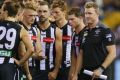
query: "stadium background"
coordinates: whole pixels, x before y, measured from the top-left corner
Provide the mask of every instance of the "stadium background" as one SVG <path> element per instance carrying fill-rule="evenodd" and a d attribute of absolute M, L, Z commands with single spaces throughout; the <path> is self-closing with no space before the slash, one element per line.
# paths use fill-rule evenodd
<path fill-rule="evenodd" d="M 116 37 L 117 54 L 117 57 L 113 65 L 114 68 L 112 69 L 114 69 L 113 74 L 114 72 L 113 78 L 114 76 L 114 80 L 120 80 L 120 66 L 119 68 L 120 64 L 120 0 L 91 0 L 94 1 L 99 5 L 100 9 L 100 20 L 107 25 L 112 29 Z M 69 7 L 75 6 L 79 6 L 77 7 L 83 8 L 84 3 L 87 1 L 92 1 L 90 0 L 64 0 L 68 3 Z M 54 0 L 45 0 L 47 1 L 51 4 L 53 1 Z M 0 0 L 0 4 L 3 4 L 1 3 L 5 0 Z M 19 0 L 19 1 L 23 1 L 23 0 Z M 40 1 L 42 0 L 38 0 L 36 1 Z M 26 0 L 24 0 L 24 1 L 28 1 Z"/>

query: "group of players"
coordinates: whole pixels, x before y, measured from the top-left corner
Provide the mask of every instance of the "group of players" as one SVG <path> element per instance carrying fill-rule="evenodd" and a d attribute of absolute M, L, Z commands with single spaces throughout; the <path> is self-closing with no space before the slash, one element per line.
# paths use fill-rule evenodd
<path fill-rule="evenodd" d="M 104 28 L 104 25 L 100 23 L 98 18 L 99 16 L 98 6 L 93 2 L 87 2 L 84 7 L 85 9 L 85 16 L 83 13 L 78 7 L 71 8 L 69 11 L 67 5 L 65 1 L 59 0 L 54 1 L 51 6 L 45 1 L 40 1 L 36 3 L 31 1 L 27 2 L 21 6 L 19 2 L 16 0 L 12 0 L 4 2 L 1 8 L 0 23 L 0 80 L 22 80 L 27 78 L 27 80 L 91 80 L 89 79 L 102 80 L 98 78 L 107 68 L 113 61 L 115 58 L 115 47 L 114 36 L 111 31 L 107 28 Z M 86 69 L 94 71 L 93 75 L 91 76 L 87 76 L 82 73 L 83 69 Z M 93 51 L 98 51 L 97 55 L 93 54 L 91 54 L 95 52 Z M 92 53 L 90 54 L 86 54 L 87 52 Z M 88 26 L 93 27 L 89 29 L 90 28 Z M 98 58 L 98 62 L 97 60 L 96 58 Z M 89 62 L 90 59 L 90 64 Z"/>

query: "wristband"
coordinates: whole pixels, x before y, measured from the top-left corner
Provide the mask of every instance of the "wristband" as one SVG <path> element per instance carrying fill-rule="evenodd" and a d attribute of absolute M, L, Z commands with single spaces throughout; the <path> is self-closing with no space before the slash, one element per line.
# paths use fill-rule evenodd
<path fill-rule="evenodd" d="M 99 66 L 104 70 L 106 69 L 102 66 Z"/>
<path fill-rule="evenodd" d="M 99 69 L 101 73 L 103 73 L 105 69 L 103 66 L 100 66 Z"/>

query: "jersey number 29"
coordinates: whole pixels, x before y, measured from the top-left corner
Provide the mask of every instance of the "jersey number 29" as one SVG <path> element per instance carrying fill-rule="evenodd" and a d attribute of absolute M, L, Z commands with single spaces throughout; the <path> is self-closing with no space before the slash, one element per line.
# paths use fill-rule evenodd
<path fill-rule="evenodd" d="M 2 48 L 3 49 L 5 45 L 5 48 L 10 50 L 11 49 L 14 47 L 16 38 L 16 30 L 13 28 L 11 28 L 7 30 L 6 29 L 4 26 L 0 26 L 0 42 L 2 39 L 6 40 L 6 42 L 2 43 L 0 43 L 0 50 Z M 4 39 L 4 38 L 5 38 L 6 39 Z"/>

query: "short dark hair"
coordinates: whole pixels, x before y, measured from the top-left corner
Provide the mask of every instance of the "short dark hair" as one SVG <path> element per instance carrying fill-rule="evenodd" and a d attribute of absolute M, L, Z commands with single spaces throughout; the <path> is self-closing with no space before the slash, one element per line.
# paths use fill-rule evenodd
<path fill-rule="evenodd" d="M 39 5 L 48 5 L 46 6 L 50 7 L 49 3 L 46 1 L 41 1 L 40 0 Z"/>
<path fill-rule="evenodd" d="M 76 17 L 83 16 L 83 13 L 79 7 L 73 7 L 69 10 L 68 15 L 70 15 L 74 14 Z"/>
<path fill-rule="evenodd" d="M 20 6 L 18 2 L 14 2 L 13 1 L 9 2 L 5 2 L 4 5 L 3 10 L 8 12 L 8 16 L 15 17 L 17 14 L 19 10 Z"/>

